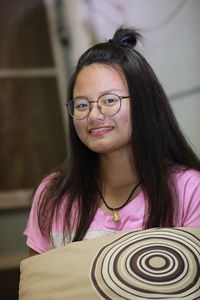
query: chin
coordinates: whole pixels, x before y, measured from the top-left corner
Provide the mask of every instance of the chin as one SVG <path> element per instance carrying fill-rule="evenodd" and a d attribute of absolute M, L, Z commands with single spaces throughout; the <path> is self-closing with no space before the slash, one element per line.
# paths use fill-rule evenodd
<path fill-rule="evenodd" d="M 109 154 L 124 151 L 130 151 L 130 143 L 125 143 L 121 144 L 121 143 L 116 145 L 116 144 L 114 145 L 110 143 L 99 144 L 95 143 L 96 144 L 89 143 L 91 144 L 85 145 L 92 151 L 101 154 Z"/>
<path fill-rule="evenodd" d="M 91 151 L 101 154 L 112 152 L 112 147 L 108 145 L 96 144 L 96 143 L 94 144 L 90 144 L 86 145 Z"/>
<path fill-rule="evenodd" d="M 91 151 L 101 154 L 105 154 L 110 152 L 111 150 L 110 149 L 106 149 L 102 147 L 88 147 Z"/>

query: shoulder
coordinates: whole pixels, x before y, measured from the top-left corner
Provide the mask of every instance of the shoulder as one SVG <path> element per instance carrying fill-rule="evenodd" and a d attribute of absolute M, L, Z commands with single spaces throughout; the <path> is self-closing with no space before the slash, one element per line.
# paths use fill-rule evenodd
<path fill-rule="evenodd" d="M 33 204 L 34 202 L 38 202 L 39 198 L 41 198 L 44 192 L 48 189 L 54 178 L 55 178 L 59 175 L 56 173 L 52 173 L 42 179 L 36 188 L 35 188 L 33 200 Z"/>
<path fill-rule="evenodd" d="M 38 186 L 40 188 L 44 188 L 48 186 L 52 181 L 54 179 L 58 177 L 59 175 L 60 174 L 55 172 L 53 173 L 52 173 L 44 177 L 40 182 Z"/>
<path fill-rule="evenodd" d="M 57 175 L 54 173 L 52 173 L 41 180 L 41 181 L 35 189 L 33 193 L 33 195 L 31 207 L 31 212 L 29 218 L 33 217 L 32 218 L 37 216 L 38 212 L 38 210 L 37 209 L 41 202 L 45 193 L 48 189 L 53 179 Z"/>
<path fill-rule="evenodd" d="M 192 169 L 180 169 L 173 173 L 173 174 L 179 206 L 179 216 L 181 220 L 181 221 L 180 225 L 186 227 L 200 227 L 200 172 Z"/>
<path fill-rule="evenodd" d="M 187 169 L 182 168 L 174 170 L 172 177 L 173 175 L 174 181 L 179 189 L 193 189 L 199 187 L 200 187 L 200 171 L 199 171 L 192 169 Z"/>

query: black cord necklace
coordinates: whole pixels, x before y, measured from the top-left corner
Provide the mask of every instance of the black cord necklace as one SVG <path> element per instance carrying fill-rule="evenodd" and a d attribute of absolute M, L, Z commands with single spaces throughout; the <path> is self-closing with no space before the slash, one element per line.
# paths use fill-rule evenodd
<path fill-rule="evenodd" d="M 128 198 L 125 202 L 124 204 L 119 207 L 115 208 L 111 208 L 106 202 L 103 196 L 99 190 L 99 194 L 103 202 L 108 209 L 113 211 L 113 220 L 114 222 L 118 222 L 120 221 L 120 217 L 118 213 L 119 209 L 120 210 L 128 204 L 131 199 L 132 196 L 135 191 L 140 184 L 140 181 L 133 189 L 130 194 Z"/>

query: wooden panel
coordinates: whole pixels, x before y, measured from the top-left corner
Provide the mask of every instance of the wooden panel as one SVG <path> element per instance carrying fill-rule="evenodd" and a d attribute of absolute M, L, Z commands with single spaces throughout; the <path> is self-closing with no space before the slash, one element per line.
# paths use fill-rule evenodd
<path fill-rule="evenodd" d="M 32 78 L 0 79 L 0 89 L 1 93 L 0 102 L 0 135 L 1 139 L 0 156 L 0 190 L 9 190 L 24 189 L 31 188 L 37 184 L 39 180 L 62 162 L 66 154 L 65 136 L 60 105 L 58 98 L 57 84 L 55 78 Z"/>
<path fill-rule="evenodd" d="M 30 190 L 20 190 L 4 192 L 0 192 L 0 210 L 18 209 L 21 208 L 29 208 L 30 206 L 31 201 L 32 189 L 28 189 Z"/>
<path fill-rule="evenodd" d="M 1 38 L 0 49 L 0 68 L 19 68 L 52 66 L 53 64 L 49 34 L 46 21 L 46 16 L 43 1 L 41 0 L 22 0 L 18 1 L 8 0 L 0 0 L 0 34 Z"/>

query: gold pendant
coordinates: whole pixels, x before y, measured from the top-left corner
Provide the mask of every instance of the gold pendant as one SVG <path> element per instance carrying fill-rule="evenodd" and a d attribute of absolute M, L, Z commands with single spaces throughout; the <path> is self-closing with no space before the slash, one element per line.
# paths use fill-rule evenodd
<path fill-rule="evenodd" d="M 120 221 L 120 217 L 117 211 L 113 210 L 113 221 L 116 223 Z"/>

